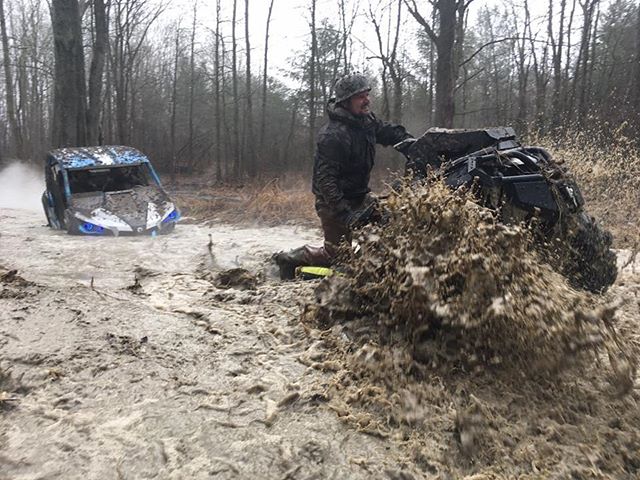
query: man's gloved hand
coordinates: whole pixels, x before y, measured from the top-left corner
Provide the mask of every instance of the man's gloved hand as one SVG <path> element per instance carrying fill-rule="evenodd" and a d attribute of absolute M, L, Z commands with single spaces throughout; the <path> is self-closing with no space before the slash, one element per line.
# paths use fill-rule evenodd
<path fill-rule="evenodd" d="M 415 156 L 408 155 L 410 150 L 417 140 L 414 138 L 408 138 L 394 145 L 394 148 L 405 156 L 407 160 L 405 167 L 405 175 L 415 180 L 421 180 L 427 177 L 427 165 L 419 154 Z"/>

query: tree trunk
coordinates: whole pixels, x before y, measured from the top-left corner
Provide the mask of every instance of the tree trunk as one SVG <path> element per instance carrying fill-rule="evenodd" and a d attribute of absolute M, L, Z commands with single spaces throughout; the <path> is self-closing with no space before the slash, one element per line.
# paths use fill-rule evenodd
<path fill-rule="evenodd" d="M 7 113 L 13 144 L 13 151 L 17 158 L 23 158 L 23 141 L 21 128 L 18 122 L 15 104 L 15 99 L 13 87 L 13 77 L 11 69 L 11 58 L 7 31 L 6 26 L 4 4 L 4 0 L 0 0 L 0 25 L 2 41 L 3 57 L 5 81 L 5 96 L 7 109 Z"/>
<path fill-rule="evenodd" d="M 253 118 L 252 83 L 251 66 L 251 50 L 249 30 L 249 0 L 245 0 L 245 44 L 246 50 L 245 54 L 246 68 L 246 113 L 244 119 L 246 123 L 245 132 L 245 138 L 246 146 L 245 150 L 247 158 L 247 173 L 250 178 L 255 178 L 257 174 L 257 169 L 255 153 L 255 144 Z"/>
<path fill-rule="evenodd" d="M 436 44 L 437 55 L 436 66 L 436 103 L 435 122 L 436 126 L 447 128 L 452 128 L 455 113 L 454 92 L 454 67 L 455 63 L 454 52 L 456 24 L 456 6 L 454 0 L 441 0 L 437 3 L 440 16 L 440 29 Z"/>
<path fill-rule="evenodd" d="M 348 68 L 348 53 L 347 49 L 349 33 L 347 25 L 346 17 L 346 13 L 345 0 L 339 0 L 339 9 L 341 25 L 342 29 L 341 42 L 340 52 L 343 65 L 343 70 L 345 73 Z M 336 66 L 338 63 L 336 61 Z"/>
<path fill-rule="evenodd" d="M 578 90 L 578 101 L 577 110 L 579 123 L 583 123 L 585 117 L 587 112 L 587 92 L 588 78 L 587 78 L 590 61 L 591 36 L 594 11 L 600 0 L 586 0 L 580 2 L 583 13 L 583 25 L 580 45 L 580 49 L 577 62 L 576 61 L 575 83 Z"/>
<path fill-rule="evenodd" d="M 41 19 L 40 12 L 38 8 L 32 8 L 29 17 L 30 36 L 29 40 L 33 48 L 31 55 L 30 84 L 31 82 L 30 96 L 31 110 L 29 123 L 30 125 L 30 131 L 27 138 L 23 133 L 23 143 L 26 137 L 28 143 L 32 146 L 31 150 L 33 153 L 31 158 L 42 158 L 45 152 L 49 147 L 49 142 L 46 131 L 45 122 L 47 108 L 45 101 L 43 92 L 47 89 L 46 84 L 46 76 L 41 76 L 39 68 L 33 68 L 41 60 L 40 51 L 40 36 L 39 27 Z"/>
<path fill-rule="evenodd" d="M 86 122 L 87 116 L 84 56 L 82 38 L 80 10 L 78 0 L 52 0 L 51 11 L 55 58 L 54 91 L 54 106 L 52 132 L 52 144 L 57 147 L 86 145 Z"/>
<path fill-rule="evenodd" d="M 564 72 L 562 76 L 562 80 L 561 97 L 562 101 L 561 110 L 561 120 L 565 125 L 573 120 L 575 99 L 575 91 L 570 91 L 569 85 L 570 79 L 570 73 L 572 53 L 572 41 L 573 21 L 575 16 L 576 4 L 576 0 L 572 0 L 572 6 L 568 20 L 566 32 L 565 59 L 564 68 Z M 574 77 L 578 75 L 578 72 L 574 70 Z"/>
<path fill-rule="evenodd" d="M 391 114 L 391 121 L 397 124 L 401 124 L 403 119 L 403 80 L 402 75 L 398 72 L 397 66 L 389 69 L 389 73 L 392 79 L 393 85 L 393 108 Z"/>
<path fill-rule="evenodd" d="M 260 155 L 264 158 L 266 153 L 264 152 L 265 146 L 266 115 L 267 105 L 268 60 L 269 33 L 274 0 L 271 0 L 266 21 L 263 67 L 262 90 L 262 102 L 260 126 L 260 134 L 259 145 Z"/>
<path fill-rule="evenodd" d="M 456 54 L 462 51 L 464 25 L 466 10 L 473 0 L 439 0 L 432 2 L 439 18 L 439 30 L 437 35 L 430 23 L 426 21 L 418 11 L 416 0 L 404 0 L 410 13 L 424 29 L 427 35 L 436 48 L 437 59 L 436 57 L 435 120 L 436 126 L 448 128 L 453 127 L 455 111 L 455 103 L 454 99 L 455 85 L 459 69 L 459 60 Z"/>
<path fill-rule="evenodd" d="M 233 102 L 233 153 L 234 157 L 233 170 L 233 175 L 235 180 L 239 182 L 241 174 L 241 157 L 239 131 L 239 105 L 238 84 L 237 61 L 237 40 L 236 33 L 237 11 L 237 0 L 233 0 L 232 29 L 232 80 Z"/>
<path fill-rule="evenodd" d="M 180 48 L 180 24 L 178 23 L 176 27 L 175 46 L 172 81 L 171 92 L 171 104 L 170 127 L 170 155 L 172 183 L 175 183 L 175 176 L 177 172 L 176 132 L 177 102 L 177 82 Z"/>
<path fill-rule="evenodd" d="M 397 5 L 397 12 L 395 30 L 395 34 L 390 59 L 392 62 L 393 68 L 388 69 L 394 84 L 394 106 L 392 116 L 392 121 L 397 124 L 401 124 L 403 120 L 403 91 L 404 73 L 402 68 L 398 59 L 397 50 L 401 30 L 402 8 L 402 0 L 398 0 Z"/>
<path fill-rule="evenodd" d="M 95 32 L 95 40 L 93 46 L 93 54 L 90 68 L 89 79 L 89 104 L 87 116 L 87 139 L 89 144 L 97 144 L 99 136 L 99 129 L 102 101 L 103 76 L 108 41 L 108 24 L 106 8 L 104 0 L 94 0 L 93 5 Z"/>
<path fill-rule="evenodd" d="M 294 102 L 293 107 L 291 112 L 291 116 L 288 133 L 283 152 L 283 170 L 286 172 L 289 168 L 290 146 L 295 133 L 295 126 L 297 122 L 297 118 L 299 105 L 301 97 L 300 93 L 296 92 L 294 96 Z"/>
<path fill-rule="evenodd" d="M 389 97 L 389 83 L 386 63 L 383 63 L 383 68 L 381 73 L 382 89 L 382 105 L 381 109 L 382 117 L 386 119 L 390 118 L 391 112 Z"/>
<path fill-rule="evenodd" d="M 528 99 L 527 91 L 531 64 L 531 60 L 526 51 L 527 37 L 531 38 L 531 21 L 528 7 L 525 0 L 525 5 L 524 12 L 525 16 L 524 21 L 524 28 L 520 31 L 518 23 L 519 21 L 514 8 L 512 12 L 515 20 L 516 54 L 516 59 L 518 74 L 518 106 L 515 123 L 517 131 L 521 134 L 525 133 L 528 125 Z"/>
<path fill-rule="evenodd" d="M 598 2 L 593 29 L 593 33 L 591 37 L 590 56 L 593 60 L 591 61 L 590 68 L 587 69 L 586 90 L 587 91 L 586 96 L 589 100 L 586 103 L 588 108 L 591 108 L 593 104 L 593 77 L 597 58 L 596 53 L 597 53 L 599 36 L 598 34 L 598 28 L 600 16 L 600 3 Z M 640 55 L 637 50 L 640 48 L 640 35 L 636 48 L 636 55 Z M 639 36 L 640 34 L 640 20 L 639 22 Z M 640 68 L 637 73 L 640 75 Z M 639 9 L 639 18 L 640 16 L 640 7 Z M 640 83 L 636 83 L 636 85 L 640 85 Z M 636 112 L 640 111 L 637 108 Z"/>
<path fill-rule="evenodd" d="M 232 144 L 233 135 L 232 134 L 233 127 L 230 123 L 228 116 L 227 102 L 223 100 L 226 98 L 221 96 L 221 117 L 224 128 L 224 151 L 223 158 L 225 159 L 223 171 L 223 177 L 226 179 L 232 178 L 235 165 L 234 148 Z M 228 92 L 228 79 L 226 74 L 227 68 L 228 51 L 227 51 L 223 36 L 219 36 L 220 46 L 220 81 L 221 92 Z"/>
<path fill-rule="evenodd" d="M 191 37 L 190 48 L 189 73 L 190 77 L 189 88 L 189 99 L 188 122 L 188 147 L 187 151 L 188 155 L 188 164 L 191 168 L 194 164 L 194 113 L 195 91 L 195 44 L 197 15 L 197 0 L 193 4 L 193 13 Z"/>
<path fill-rule="evenodd" d="M 545 124 L 546 102 L 546 88 L 548 81 L 546 65 L 547 65 L 548 49 L 549 45 L 548 40 L 544 46 L 542 52 L 543 57 L 539 60 L 537 52 L 537 47 L 535 39 L 532 33 L 531 25 L 529 22 L 527 31 L 528 33 L 527 37 L 529 41 L 532 60 L 535 88 L 534 113 L 533 128 L 537 135 L 543 133 Z M 531 18 L 529 7 L 528 0 L 524 0 L 524 6 L 526 17 Z"/>
<path fill-rule="evenodd" d="M 135 108 L 131 98 L 139 54 L 144 45 L 150 27 L 163 11 L 164 7 L 161 3 L 150 9 L 151 0 L 112 0 L 112 21 L 114 29 L 110 44 L 110 67 L 112 79 L 112 86 L 115 93 L 115 113 L 117 141 L 122 144 L 130 143 L 133 118 L 131 113 Z"/>
<path fill-rule="evenodd" d="M 310 25 L 312 42 L 311 45 L 311 52 L 309 68 L 309 95 L 308 99 L 309 105 L 309 120 L 308 143 L 308 152 L 309 158 L 313 158 L 313 154 L 315 147 L 316 113 L 316 73 L 317 51 L 316 13 L 316 0 L 311 0 L 311 21 Z"/>
<path fill-rule="evenodd" d="M 553 16 L 553 6 L 554 0 L 550 0 L 548 14 L 548 35 L 551 43 L 553 71 L 552 113 L 551 122 L 552 130 L 557 128 L 561 125 L 562 102 L 561 94 L 562 84 L 562 59 L 564 36 L 564 25 L 566 4 L 566 0 L 561 0 L 560 6 L 559 29 L 557 39 L 554 37 L 553 26 L 554 22 L 558 20 Z"/>
<path fill-rule="evenodd" d="M 215 114 L 215 141 L 216 175 L 217 181 L 222 181 L 222 169 L 221 126 L 221 103 L 220 80 L 221 71 L 220 58 L 220 23 L 221 25 L 220 13 L 221 9 L 220 0 L 216 0 L 216 19 L 215 42 L 214 69 L 214 92 Z"/>
<path fill-rule="evenodd" d="M 387 6 L 389 13 L 388 17 L 389 21 L 386 38 L 386 48 L 383 44 L 382 31 L 375 14 L 370 5 L 369 12 L 369 18 L 373 25 L 377 38 L 379 53 L 379 57 L 383 66 L 382 74 L 383 92 L 383 102 L 382 111 L 385 118 L 391 117 L 391 120 L 395 123 L 401 123 L 403 114 L 402 110 L 403 102 L 403 85 L 404 77 L 403 70 L 398 60 L 397 49 L 399 41 L 401 20 L 402 16 L 402 0 L 398 0 L 397 7 L 398 7 L 393 35 L 393 41 L 391 41 L 392 31 L 392 9 L 391 5 Z M 393 101 L 391 106 L 389 100 L 389 89 L 387 77 L 390 77 L 393 88 Z"/>

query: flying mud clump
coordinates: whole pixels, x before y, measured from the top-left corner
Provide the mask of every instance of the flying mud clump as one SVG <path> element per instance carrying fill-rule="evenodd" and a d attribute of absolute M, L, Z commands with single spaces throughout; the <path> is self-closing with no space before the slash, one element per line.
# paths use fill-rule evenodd
<path fill-rule="evenodd" d="M 572 289 L 565 279 L 544 262 L 553 262 L 552 258 L 543 258 L 526 227 L 505 225 L 497 221 L 491 211 L 477 205 L 468 192 L 451 190 L 439 182 L 404 189 L 388 201 L 388 221 L 361 231 L 358 252 L 344 252 L 343 275 L 333 276 L 322 283 L 316 292 L 317 302 L 307 312 L 323 327 L 347 322 L 353 338 L 371 350 L 372 346 L 387 346 L 407 361 L 438 370 L 476 371 L 491 367 L 532 376 L 552 373 L 604 350 L 608 353 L 616 382 L 622 391 L 631 388 L 635 371 L 635 360 L 615 331 L 615 305 L 596 306 L 592 296 Z"/>

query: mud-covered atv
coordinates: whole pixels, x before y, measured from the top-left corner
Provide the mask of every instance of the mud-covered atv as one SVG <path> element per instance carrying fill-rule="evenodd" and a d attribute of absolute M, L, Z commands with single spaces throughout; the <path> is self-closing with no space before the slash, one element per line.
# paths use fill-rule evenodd
<path fill-rule="evenodd" d="M 481 204 L 497 212 L 501 221 L 508 223 L 528 222 L 532 225 L 537 239 L 554 250 L 558 257 L 559 269 L 574 286 L 594 292 L 603 292 L 617 277 L 616 254 L 610 249 L 612 240 L 610 233 L 604 230 L 584 211 L 584 201 L 577 183 L 544 148 L 520 145 L 511 127 L 499 127 L 480 130 L 456 130 L 432 128 L 411 145 L 395 146 L 408 157 L 408 168 L 417 178 L 424 177 L 430 169 L 441 175 L 446 184 L 454 188 L 465 186 L 472 189 Z"/>

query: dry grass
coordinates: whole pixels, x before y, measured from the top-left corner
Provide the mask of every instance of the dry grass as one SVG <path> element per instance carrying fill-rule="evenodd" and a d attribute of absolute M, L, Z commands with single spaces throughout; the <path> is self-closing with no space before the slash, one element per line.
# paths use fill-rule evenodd
<path fill-rule="evenodd" d="M 568 133 L 560 137 L 546 137 L 530 139 L 528 143 L 548 147 L 557 161 L 564 161 L 576 178 L 586 201 L 587 211 L 601 221 L 605 228 L 613 233 L 615 246 L 619 248 L 637 248 L 640 240 L 640 152 L 634 142 L 622 134 L 622 127 L 612 132 L 606 126 L 594 133 Z"/>
<path fill-rule="evenodd" d="M 198 220 L 205 221 L 216 219 L 228 222 L 256 222 L 266 225 L 274 225 L 288 223 L 316 225 L 317 221 L 314 205 L 314 197 L 310 190 L 309 182 L 300 178 L 290 181 L 284 186 L 279 179 L 275 178 L 269 181 L 239 187 L 221 186 L 223 187 L 190 186 L 189 192 L 179 191 L 175 196 L 184 216 L 192 217 Z"/>

